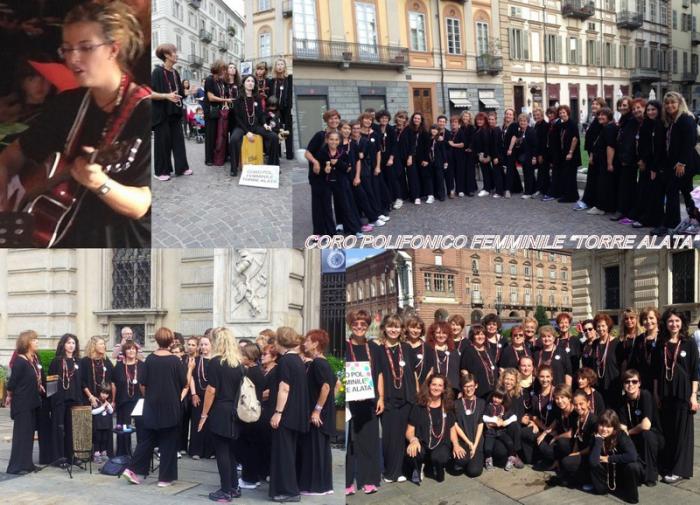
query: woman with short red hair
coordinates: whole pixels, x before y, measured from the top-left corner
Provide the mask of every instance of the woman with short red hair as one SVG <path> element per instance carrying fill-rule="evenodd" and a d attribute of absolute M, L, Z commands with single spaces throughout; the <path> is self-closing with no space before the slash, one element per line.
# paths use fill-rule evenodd
<path fill-rule="evenodd" d="M 442 321 L 432 323 L 428 329 L 426 343 L 428 346 L 428 353 L 433 354 L 431 360 L 433 365 L 432 371 L 429 375 L 439 374 L 444 375 L 447 379 L 451 388 L 459 389 L 459 379 L 460 357 L 459 353 L 455 347 L 455 343 L 452 337 L 449 323 Z"/>
<path fill-rule="evenodd" d="M 594 317 L 593 323 L 599 337 L 593 348 L 595 363 L 594 371 L 597 373 L 599 389 L 602 394 L 605 401 L 606 407 L 616 409 L 621 399 L 621 389 L 619 364 L 616 357 L 619 340 L 613 337 L 612 332 L 614 325 L 612 318 L 608 314 L 600 313 Z"/>

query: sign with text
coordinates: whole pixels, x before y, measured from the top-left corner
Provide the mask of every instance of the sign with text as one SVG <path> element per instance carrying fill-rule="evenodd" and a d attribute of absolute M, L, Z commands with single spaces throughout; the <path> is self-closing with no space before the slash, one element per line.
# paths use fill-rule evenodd
<path fill-rule="evenodd" d="M 346 376 L 346 401 L 357 401 L 371 399 L 375 398 L 375 392 L 370 363 L 369 361 L 360 361 L 358 362 L 346 362 L 345 368 Z"/>
<path fill-rule="evenodd" d="M 274 189 L 279 189 L 279 171 L 280 169 L 278 165 L 243 165 L 242 173 L 240 179 L 239 185 L 242 185 L 258 187 Z"/>

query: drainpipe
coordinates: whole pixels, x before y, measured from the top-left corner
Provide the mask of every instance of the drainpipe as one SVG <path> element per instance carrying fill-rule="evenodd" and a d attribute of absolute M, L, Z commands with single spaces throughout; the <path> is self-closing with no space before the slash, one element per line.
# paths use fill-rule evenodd
<path fill-rule="evenodd" d="M 603 46 L 604 44 L 603 39 L 603 33 L 604 19 L 602 13 L 603 3 L 602 5 L 603 0 L 601 0 L 600 33 L 600 43 L 601 41 L 600 50 L 600 92 L 600 96 L 604 97 L 604 78 L 603 55 Z M 618 30 L 618 37 L 619 35 L 619 28 Z"/>
<path fill-rule="evenodd" d="M 544 86 L 542 98 L 543 98 L 543 110 L 546 111 L 549 106 L 548 81 L 548 67 L 546 50 L 543 55 L 544 69 Z M 546 46 L 546 0 L 542 0 L 543 28 L 543 51 Z"/>
<path fill-rule="evenodd" d="M 440 72 L 441 91 L 443 104 L 443 114 L 448 115 L 448 109 L 447 105 L 445 85 L 444 70 L 443 51 L 441 31 L 441 27 L 439 5 L 439 0 L 435 0 L 436 17 L 437 21 L 437 27 L 439 46 Z"/>

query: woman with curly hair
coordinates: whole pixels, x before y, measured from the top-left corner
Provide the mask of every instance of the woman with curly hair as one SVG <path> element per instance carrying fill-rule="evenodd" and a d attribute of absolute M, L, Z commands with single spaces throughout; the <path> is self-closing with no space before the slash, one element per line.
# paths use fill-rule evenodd
<path fill-rule="evenodd" d="M 457 389 L 459 384 L 460 362 L 460 357 L 455 347 L 455 342 L 451 336 L 450 325 L 444 321 L 433 322 L 429 328 L 426 341 L 428 351 L 432 364 L 431 374 L 437 374 L 444 375 L 449 382 L 450 387 Z"/>
<path fill-rule="evenodd" d="M 469 338 L 471 345 L 467 346 L 461 357 L 461 370 L 468 370 L 475 376 L 478 386 L 476 394 L 482 399 L 486 399 L 495 386 L 497 381 L 498 374 L 497 365 L 496 346 L 489 346 L 486 337 L 486 333 L 484 327 L 479 324 L 475 324 L 470 327 Z"/>

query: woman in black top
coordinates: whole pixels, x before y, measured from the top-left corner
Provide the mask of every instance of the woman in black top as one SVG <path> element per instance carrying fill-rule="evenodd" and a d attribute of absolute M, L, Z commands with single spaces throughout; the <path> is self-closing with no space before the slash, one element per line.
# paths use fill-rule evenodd
<path fill-rule="evenodd" d="M 361 134 L 364 141 L 359 144 L 364 155 L 363 160 L 362 183 L 375 208 L 380 211 L 380 218 L 384 221 L 389 221 L 388 215 L 392 207 L 392 201 L 390 191 L 385 183 L 381 173 L 381 137 L 378 131 L 374 130 L 373 116 L 369 113 L 364 113 L 359 116 L 359 120 L 361 128 Z"/>
<path fill-rule="evenodd" d="M 445 174 L 446 190 L 450 199 L 454 198 L 460 193 L 464 197 L 465 175 L 465 154 L 463 134 L 463 130 L 460 125 L 460 117 L 454 114 L 450 119 L 450 130 L 444 132 L 446 147 L 446 156 L 448 165 Z"/>
<path fill-rule="evenodd" d="M 573 395 L 572 403 L 576 415 L 570 416 L 569 424 L 570 438 L 561 438 L 558 453 L 557 477 L 547 481 L 547 485 L 557 485 L 570 486 L 585 483 L 588 479 L 588 456 L 590 448 L 596 429 L 597 416 L 591 411 L 588 399 L 584 391 L 578 389 Z"/>
<path fill-rule="evenodd" d="M 232 103 L 240 96 L 240 76 L 236 64 L 232 63 L 228 63 L 224 81 L 225 91 L 224 96 L 232 100 L 230 107 L 232 107 Z M 227 122 L 228 128 L 228 134 L 230 135 L 235 128 L 234 120 L 232 119 Z M 226 154 L 230 156 L 230 152 Z M 230 110 L 228 114 L 231 114 Z"/>
<path fill-rule="evenodd" d="M 12 366 L 10 378 L 7 384 L 8 392 L 5 405 L 9 404 L 11 409 L 10 414 L 13 421 L 13 432 L 11 453 L 6 473 L 22 475 L 37 470 L 32 461 L 33 443 L 34 432 L 37 427 L 39 411 L 41 404 L 41 395 L 44 391 L 41 378 L 41 369 L 36 354 L 38 347 L 38 335 L 32 330 L 22 331 L 17 339 L 15 352 L 17 356 Z"/>
<path fill-rule="evenodd" d="M 509 156 L 515 173 L 519 181 L 519 176 L 515 167 L 516 162 L 522 165 L 525 185 L 523 199 L 527 199 L 532 197 L 536 191 L 535 176 L 534 172 L 537 161 L 537 137 L 534 128 L 528 125 L 528 118 L 527 114 L 520 114 L 518 118 L 517 130 L 511 137 L 510 143 L 507 147 Z"/>
<path fill-rule="evenodd" d="M 256 489 L 268 474 L 269 462 L 266 462 L 265 453 L 262 449 L 265 445 L 264 437 L 266 432 L 265 425 L 269 428 L 269 419 L 264 422 L 262 412 L 259 420 L 251 423 L 241 423 L 240 434 L 235 445 L 241 466 L 240 485 L 241 489 Z M 266 381 L 260 366 L 261 353 L 260 348 L 256 343 L 241 344 L 241 362 L 245 370 L 246 376 L 254 383 L 257 400 L 262 401 Z"/>
<path fill-rule="evenodd" d="M 417 389 L 414 368 L 413 355 L 409 348 L 409 344 L 403 342 L 403 324 L 399 316 L 390 314 L 383 318 L 380 329 L 382 333 L 378 363 L 379 368 L 384 378 L 384 390 L 383 394 L 385 409 L 381 417 L 382 431 L 382 443 L 384 467 L 384 478 L 386 482 L 403 481 L 404 457 L 404 437 L 409 415 L 416 400 Z"/>
<path fill-rule="evenodd" d="M 661 423 L 665 440 L 665 445 L 659 465 L 665 483 L 674 483 L 682 479 L 690 479 L 693 475 L 693 455 L 694 440 L 693 417 L 699 408 L 697 397 L 699 380 L 698 373 L 699 356 L 697 346 L 689 336 L 687 319 L 682 311 L 672 307 L 665 311 L 661 318 L 661 338 L 654 357 L 654 396 L 661 413 Z"/>
<path fill-rule="evenodd" d="M 460 368 L 460 356 L 453 338 L 451 334 L 451 329 L 449 323 L 442 321 L 437 321 L 430 325 L 427 332 L 426 349 L 429 356 L 428 360 L 432 366 L 429 375 L 438 374 L 445 376 L 448 382 L 449 387 L 455 390 L 458 390 Z M 391 378 L 384 375 L 384 380 L 387 381 Z"/>
<path fill-rule="evenodd" d="M 492 111 L 488 115 L 488 121 L 490 129 L 491 141 L 494 147 L 494 154 L 492 158 L 491 169 L 491 173 L 494 185 L 494 198 L 500 198 L 505 196 L 507 191 L 506 182 L 506 171 L 508 163 L 507 150 L 505 143 L 506 132 L 502 128 L 497 125 L 497 113 Z"/>
<path fill-rule="evenodd" d="M 590 100 L 591 110 L 590 120 L 584 135 L 583 148 L 588 154 L 589 158 L 584 194 L 579 202 L 574 206 L 574 210 L 586 210 L 596 205 L 596 188 L 597 182 L 596 180 L 597 172 L 594 168 L 593 161 L 593 144 L 600 133 L 602 127 L 598 120 L 598 113 L 600 109 L 606 106 L 605 100 L 600 97 Z"/>
<path fill-rule="evenodd" d="M 220 489 L 209 494 L 209 498 L 214 501 L 228 501 L 241 496 L 238 480 L 235 440 L 239 437 L 242 423 L 235 417 L 241 382 L 244 376 L 239 345 L 229 328 L 220 327 L 211 332 L 215 342 L 214 358 L 212 358 L 209 367 L 209 380 L 206 390 L 203 410 L 197 429 L 201 433 L 206 423 L 208 431 L 212 436 L 216 450 L 216 458 L 220 481 Z"/>
<path fill-rule="evenodd" d="M 421 180 L 421 187 L 424 194 L 427 195 L 426 203 L 430 204 L 434 202 L 435 198 L 444 202 L 444 173 L 446 166 L 446 158 L 445 145 L 444 138 L 441 134 L 437 125 L 433 124 L 429 130 L 429 140 L 417 154 L 417 158 L 420 164 L 419 168 Z"/>
<path fill-rule="evenodd" d="M 624 96 L 617 101 L 617 109 L 621 115 L 618 121 L 618 129 L 616 141 L 614 162 L 616 211 L 609 219 L 615 221 L 627 216 L 634 202 L 634 196 L 636 192 L 636 180 L 637 166 L 635 140 L 641 121 L 634 116 L 632 109 L 632 98 Z"/>
<path fill-rule="evenodd" d="M 621 373 L 630 368 L 630 363 L 634 358 L 635 344 L 640 328 L 638 315 L 636 310 L 632 308 L 625 308 L 622 312 L 622 324 L 620 328 L 620 333 L 618 337 L 619 341 L 616 352 L 616 358 Z"/>
<path fill-rule="evenodd" d="M 651 392 L 641 389 L 641 380 L 639 372 L 633 369 L 627 369 L 623 374 L 622 379 L 625 396 L 618 410 L 618 414 L 623 428 L 631 438 L 644 465 L 644 477 L 643 482 L 649 486 L 656 485 L 658 478 L 658 456 L 664 445 L 664 440 L 659 419 L 658 411 Z"/>
<path fill-rule="evenodd" d="M 50 397 L 51 405 L 52 443 L 53 448 L 51 460 L 60 463 L 65 463 L 71 460 L 73 455 L 72 430 L 72 418 L 71 411 L 72 407 L 82 405 L 84 396 L 81 387 L 79 360 L 80 358 L 79 342 L 76 336 L 71 334 L 64 334 L 59 341 L 56 351 L 56 356 L 52 361 L 49 367 L 49 375 L 58 375 L 58 385 L 57 392 Z"/>
<path fill-rule="evenodd" d="M 187 394 L 182 400 L 182 407 L 183 413 L 182 418 L 180 440 L 178 447 L 180 454 L 183 455 L 187 453 L 189 443 L 192 406 L 191 399 L 191 395 Z M 181 357 L 184 366 L 189 368 L 190 361 L 194 364 L 198 351 L 199 340 L 197 336 L 190 336 L 186 341 L 184 349 L 184 353 Z"/>
<path fill-rule="evenodd" d="M 560 105 L 558 109 L 558 115 L 560 119 L 559 130 L 559 144 L 561 155 L 560 161 L 556 168 L 558 175 L 558 181 L 559 185 L 557 189 L 558 201 L 561 203 L 570 203 L 577 202 L 579 198 L 576 179 L 577 169 L 581 165 L 580 144 L 580 139 L 578 126 L 571 118 L 571 108 L 567 105 Z"/>
<path fill-rule="evenodd" d="M 542 344 L 542 348 L 534 352 L 534 360 L 535 368 L 538 369 L 543 365 L 551 367 L 553 375 L 553 384 L 556 386 L 565 383 L 571 386 L 572 378 L 571 363 L 566 352 L 566 348 L 558 347 L 555 341 L 555 329 L 550 325 L 546 325 L 539 328 L 539 333 Z"/>
<path fill-rule="evenodd" d="M 700 164 L 697 153 L 694 149 L 698 139 L 697 128 L 693 117 L 688 110 L 685 100 L 681 94 L 676 92 L 668 92 L 664 97 L 664 110 L 663 119 L 667 128 L 666 141 L 666 152 L 664 172 L 667 183 L 666 188 L 666 194 L 665 217 L 663 227 L 673 230 L 680 222 L 680 205 L 678 193 L 680 192 L 683 196 L 687 211 L 690 217 L 700 221 L 700 210 L 696 207 L 690 194 L 693 187 L 693 176 L 698 172 Z"/>
<path fill-rule="evenodd" d="M 613 410 L 607 410 L 599 417 L 597 425 L 597 431 L 594 436 L 589 455 L 590 475 L 592 486 L 584 486 L 584 490 L 590 489 L 596 494 L 603 495 L 611 492 L 627 503 L 638 503 L 638 483 L 642 475 L 642 468 L 634 445 L 630 438 L 621 428 L 619 418 Z"/>
<path fill-rule="evenodd" d="M 297 455 L 297 441 L 300 435 L 309 431 L 309 393 L 305 366 L 299 354 L 301 338 L 291 327 L 280 327 L 277 331 L 277 348 L 281 355 L 278 362 L 276 382 L 272 386 L 270 394 L 275 404 L 275 410 L 270 422 L 273 430 L 272 437 L 272 450 L 270 474 L 269 497 L 274 501 L 281 502 L 298 500 L 300 494 L 298 485 L 296 461 Z"/>
<path fill-rule="evenodd" d="M 394 116 L 394 130 L 396 137 L 394 152 L 394 157 L 395 173 L 400 189 L 400 197 L 394 204 L 394 208 L 399 210 L 403 205 L 403 201 L 409 198 L 409 190 L 407 181 L 406 166 L 407 155 L 406 150 L 407 145 L 404 139 L 409 130 L 408 126 L 408 115 L 406 111 L 397 111 Z"/>
<path fill-rule="evenodd" d="M 599 215 L 615 211 L 617 202 L 617 180 L 615 170 L 614 160 L 617 141 L 617 126 L 613 120 L 613 113 L 609 108 L 605 107 L 598 112 L 598 119 L 601 129 L 598 135 L 593 142 L 592 149 L 593 168 L 597 171 L 596 178 L 596 186 L 595 207 L 591 207 L 586 214 Z"/>
<path fill-rule="evenodd" d="M 495 385 L 498 377 L 497 360 L 497 347 L 488 345 L 484 327 L 479 324 L 474 324 L 470 326 L 469 339 L 471 345 L 467 344 L 462 353 L 461 358 L 460 370 L 466 370 L 472 373 L 475 377 L 478 385 L 476 395 L 482 399 L 486 399 Z"/>
<path fill-rule="evenodd" d="M 83 153 L 83 147 L 101 148 L 122 140 L 131 142 L 138 138 L 143 141 L 129 169 L 107 174 L 83 157 L 76 158 L 69 173 L 84 196 L 66 233 L 57 237 L 55 247 L 150 247 L 151 169 L 151 152 L 150 139 L 151 109 L 150 90 L 133 82 L 130 70 L 143 48 L 143 33 L 132 8 L 120 1 L 109 2 L 84 2 L 72 9 L 66 16 L 62 27 L 63 41 L 58 52 L 81 87 L 60 93 L 46 103 L 41 114 L 21 136 L 0 154 L 0 210 L 5 210 L 8 182 L 33 162 L 43 164 L 54 152 L 64 152 L 70 136 L 69 159 Z"/>
<path fill-rule="evenodd" d="M 204 394 L 208 384 L 208 369 L 210 361 L 212 348 L 211 339 L 207 336 L 202 336 L 199 341 L 199 356 L 195 359 L 194 368 L 189 382 L 189 387 L 192 403 L 190 435 L 190 443 L 188 453 L 193 459 L 210 458 L 214 453 L 213 443 L 209 435 L 207 430 L 200 431 L 198 428 L 201 414 L 202 414 Z"/>
<path fill-rule="evenodd" d="M 476 178 L 476 160 L 472 145 L 473 140 L 476 129 L 472 122 L 472 114 L 466 111 L 462 113 L 460 121 L 460 136 L 464 147 L 463 166 L 463 178 L 464 186 L 462 190 L 468 196 L 472 197 L 477 193 L 478 189 Z M 458 196 L 462 197 L 459 184 L 457 184 Z M 459 182 L 459 174 L 457 178 Z"/>
<path fill-rule="evenodd" d="M 156 65 L 152 73 L 151 82 L 153 92 L 150 97 L 153 101 L 152 105 L 154 140 L 154 173 L 159 180 L 165 181 L 169 180 L 174 167 L 175 175 L 192 175 L 188 164 L 182 125 L 182 118 L 183 100 L 185 92 L 179 73 L 173 68 L 178 59 L 177 48 L 172 44 L 161 44 L 156 50 L 155 54 L 162 61 L 164 65 Z"/>
<path fill-rule="evenodd" d="M 504 120 L 501 128 L 502 136 L 502 155 L 504 159 L 503 163 L 505 167 L 505 181 L 506 197 L 509 197 L 511 193 L 515 194 L 523 192 L 523 186 L 515 165 L 516 160 L 512 155 L 508 153 L 511 142 L 519 127 L 518 121 L 516 121 L 515 113 L 514 109 L 509 108 L 504 111 Z"/>
<path fill-rule="evenodd" d="M 547 449 L 539 451 L 541 444 L 546 443 L 546 432 L 558 416 L 558 408 L 553 400 L 554 389 L 552 368 L 547 365 L 541 365 L 537 371 L 537 382 L 530 392 L 530 401 L 525 400 L 530 406 L 521 419 L 521 440 L 523 461 L 527 463 L 539 462 L 546 455 Z"/>
<path fill-rule="evenodd" d="M 605 401 L 601 393 L 595 389 L 598 379 L 596 372 L 592 369 L 584 366 L 577 371 L 576 378 L 576 382 L 579 389 L 581 391 L 585 394 L 589 403 L 591 412 L 597 417 L 606 409 Z"/>
<path fill-rule="evenodd" d="M 475 163 L 478 163 L 481 170 L 483 185 L 482 189 L 478 194 L 479 197 L 487 196 L 494 190 L 494 182 L 491 164 L 492 160 L 496 153 L 496 148 L 489 124 L 487 115 L 483 112 L 479 112 L 475 118 L 475 130 L 473 135 L 471 147 Z"/>
<path fill-rule="evenodd" d="M 331 199 L 330 188 L 326 180 L 327 175 L 319 163 L 318 159 L 326 142 L 326 133 L 333 131 L 337 131 L 341 120 L 340 114 L 333 109 L 323 113 L 323 119 L 327 126 L 325 130 L 317 131 L 309 141 L 304 155 L 308 162 L 308 180 L 311 187 L 311 210 L 314 235 L 323 235 L 330 229 L 334 228 L 334 222 L 327 221 L 330 216 L 331 220 L 333 216 L 328 207 L 328 203 Z"/>
<path fill-rule="evenodd" d="M 643 121 L 638 133 L 637 144 L 637 152 L 639 171 L 636 202 L 634 216 L 636 220 L 633 224 L 634 228 L 648 227 L 657 228 L 663 223 L 664 197 L 665 189 L 663 179 L 661 175 L 665 161 L 665 128 L 661 116 L 662 107 L 660 102 L 656 100 L 650 100 L 646 105 Z"/>
<path fill-rule="evenodd" d="M 381 171 L 385 186 L 388 188 L 393 208 L 396 208 L 397 202 L 402 196 L 398 177 L 396 172 L 398 164 L 395 157 L 396 149 L 397 135 L 394 127 L 389 124 L 391 117 L 388 111 L 383 110 L 376 113 L 376 118 L 379 124 L 376 128 L 377 137 L 379 142 L 379 146 Z"/>
<path fill-rule="evenodd" d="M 653 392 L 653 381 L 656 373 L 653 367 L 653 357 L 659 341 L 659 324 L 661 319 L 661 315 L 657 309 L 653 307 L 647 307 L 640 312 L 639 318 L 644 331 L 637 336 L 634 345 L 634 349 L 628 367 L 639 371 L 641 382 L 641 387 L 648 391 Z"/>
<path fill-rule="evenodd" d="M 293 137 L 293 121 L 292 117 L 293 97 L 293 79 L 291 74 L 287 74 L 287 65 L 284 59 L 280 58 L 276 60 L 273 70 L 272 76 L 268 81 L 268 85 L 270 92 L 270 97 L 277 97 L 281 119 L 285 130 L 289 131 L 289 135 L 285 138 L 285 147 L 286 157 L 289 161 L 294 159 Z"/>
<path fill-rule="evenodd" d="M 406 171 L 408 183 L 410 199 L 418 206 L 421 202 L 421 198 L 422 191 L 419 174 L 420 166 L 418 159 L 418 154 L 426 149 L 429 141 L 429 135 L 426 129 L 424 116 L 419 112 L 415 112 L 411 117 L 406 132 L 403 137 L 403 151 L 406 156 Z"/>
<path fill-rule="evenodd" d="M 443 375 L 437 374 L 430 377 L 422 387 L 417 399 L 417 403 L 412 407 L 404 437 L 408 443 L 406 453 L 411 461 L 413 469 L 411 479 L 413 483 L 420 483 L 423 465 L 429 463 L 432 467 L 434 479 L 438 482 L 444 481 L 445 468 L 451 457 L 452 451 L 451 439 L 452 429 L 455 423 L 455 417 L 452 391 Z"/>
<path fill-rule="evenodd" d="M 595 361 L 595 365 L 593 368 L 597 375 L 598 379 L 598 388 L 603 396 L 607 408 L 616 409 L 620 401 L 620 393 L 621 389 L 619 365 L 617 359 L 617 347 L 620 341 L 612 335 L 613 327 L 613 322 L 611 317 L 607 314 L 599 313 L 594 318 L 594 324 L 599 337 L 593 347 L 593 357 Z"/>
<path fill-rule="evenodd" d="M 484 464 L 483 443 L 483 422 L 482 418 L 486 405 L 484 400 L 476 396 L 476 390 L 478 386 L 473 375 L 468 372 L 463 372 L 460 378 L 462 394 L 455 404 L 455 424 L 451 434 L 452 448 L 456 471 L 460 472 L 464 471 L 469 478 L 478 477 L 483 471 Z"/>
<path fill-rule="evenodd" d="M 217 60 L 211 66 L 211 73 L 206 79 L 204 85 L 204 90 L 205 96 L 202 104 L 203 108 L 205 123 L 205 165 L 210 166 L 213 164 L 215 147 L 216 143 L 219 119 L 222 107 L 228 106 L 230 107 L 234 100 L 226 95 L 226 91 L 225 74 L 227 69 L 225 63 L 221 60 Z M 229 116 L 229 122 L 234 120 Z"/>
<path fill-rule="evenodd" d="M 241 145 L 245 137 L 246 141 L 254 141 L 255 135 L 262 136 L 268 164 L 273 165 L 279 165 L 279 148 L 277 135 L 271 131 L 271 127 L 264 122 L 264 110 L 256 97 L 255 80 L 254 76 L 245 76 L 242 83 L 242 93 L 233 105 L 233 116 L 236 126 L 231 136 L 230 143 L 231 175 L 237 175 L 238 166 L 240 161 Z"/>
<path fill-rule="evenodd" d="M 423 383 L 431 371 L 434 365 L 434 354 L 429 352 L 430 348 L 426 344 L 424 339 L 425 335 L 425 325 L 421 318 L 417 316 L 411 316 L 404 322 L 405 332 L 405 340 L 408 345 L 408 350 L 411 355 L 417 380 L 419 386 Z"/>
<path fill-rule="evenodd" d="M 332 459 L 330 438 L 335 435 L 335 403 L 334 392 L 337 379 L 323 353 L 329 342 L 329 335 L 323 330 L 311 330 L 306 336 L 304 342 L 304 349 L 313 359 L 309 365 L 308 376 L 310 417 L 310 432 L 304 436 L 301 446 L 301 462 L 299 468 L 299 488 L 303 494 L 331 494 L 333 490 Z"/>
<path fill-rule="evenodd" d="M 556 168 L 561 158 L 559 129 L 560 131 L 560 121 L 558 117 L 558 112 L 556 107 L 549 107 L 546 112 L 548 120 L 544 150 L 544 165 L 538 171 L 538 186 L 542 195 L 542 201 L 552 201 L 560 196 L 557 194 L 558 188 Z"/>
<path fill-rule="evenodd" d="M 522 325 L 517 325 L 511 329 L 511 342 L 503 348 L 500 357 L 498 364 L 499 368 L 503 369 L 510 368 L 517 368 L 519 365 L 520 358 L 524 356 L 532 357 L 532 353 L 525 341 L 524 329 Z"/>
<path fill-rule="evenodd" d="M 270 419 L 274 413 L 276 400 L 270 397 L 272 386 L 276 381 L 277 373 L 277 362 L 279 355 L 275 344 L 269 344 L 262 348 L 261 363 L 261 371 L 263 375 L 263 390 L 261 396 L 260 439 L 261 443 L 257 449 L 261 452 L 260 467 L 264 474 L 260 476 L 261 480 L 265 480 L 269 475 L 271 451 L 272 428 L 270 424 Z"/>
<path fill-rule="evenodd" d="M 559 335 L 557 339 L 557 347 L 566 355 L 570 362 L 571 366 L 572 377 L 578 370 L 580 366 L 581 348 L 581 343 L 579 337 L 573 337 L 570 333 L 572 318 L 571 313 L 563 312 L 557 315 L 556 322 Z"/>
<path fill-rule="evenodd" d="M 544 195 L 549 189 L 549 170 L 545 162 L 547 155 L 549 124 L 544 117 L 544 110 L 537 108 L 533 112 L 533 118 L 535 122 L 534 128 L 537 139 L 537 175 L 536 188 L 537 190 L 533 196 Z"/>
<path fill-rule="evenodd" d="M 145 364 L 137 358 L 137 345 L 131 339 L 122 345 L 123 359 L 116 364 L 112 378 L 116 391 L 115 397 L 117 425 L 131 425 L 132 413 L 138 400 L 142 397 L 139 386 L 140 377 L 143 377 Z M 117 455 L 131 454 L 131 434 L 117 436 Z M 141 421 L 140 417 L 135 417 L 135 423 L 137 443 L 140 439 Z"/>
<path fill-rule="evenodd" d="M 93 408 L 97 408 L 100 404 L 99 400 L 100 386 L 107 384 L 112 384 L 112 393 L 109 398 L 115 398 L 113 378 L 113 365 L 107 356 L 105 342 L 103 338 L 99 336 L 92 336 L 85 349 L 85 355 L 80 361 L 81 383 L 82 390 L 88 402 Z M 110 437 L 107 447 L 107 456 L 113 457 L 113 450 L 112 437 Z"/>
<path fill-rule="evenodd" d="M 142 419 L 142 435 L 134 452 L 131 462 L 121 475 L 133 484 L 141 484 L 137 474 L 147 476 L 155 445 L 159 446 L 160 458 L 158 487 L 168 487 L 178 478 L 177 457 L 178 434 L 181 412 L 181 404 L 180 399 L 187 385 L 187 373 L 182 361 L 168 350 L 174 339 L 173 331 L 163 327 L 156 330 L 155 337 L 158 347 L 146 360 L 139 386 L 144 400 Z"/>

